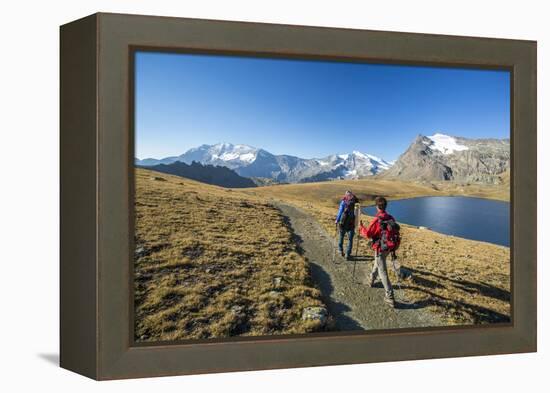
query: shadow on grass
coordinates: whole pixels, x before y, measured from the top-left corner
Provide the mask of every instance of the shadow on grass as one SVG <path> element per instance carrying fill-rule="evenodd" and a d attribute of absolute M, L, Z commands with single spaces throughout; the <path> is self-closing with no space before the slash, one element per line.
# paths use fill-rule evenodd
<path fill-rule="evenodd" d="M 363 263 L 367 263 L 375 261 L 373 256 L 363 255 L 357 255 L 352 257 L 351 262 Z"/>
<path fill-rule="evenodd" d="M 402 309 L 419 309 L 431 306 L 439 307 L 453 313 L 460 315 L 468 315 L 470 320 L 475 324 L 497 323 L 510 322 L 510 316 L 498 312 L 485 307 L 441 296 L 429 290 L 420 287 L 406 286 L 402 285 L 401 288 L 421 292 L 429 296 L 429 298 L 424 300 L 418 301 L 411 303 L 397 303 L 395 308 Z"/>
<path fill-rule="evenodd" d="M 484 296 L 507 302 L 510 302 L 510 292 L 488 284 L 483 282 L 476 283 L 464 280 L 458 280 L 446 277 L 429 272 L 416 269 L 408 268 L 414 273 L 416 273 L 415 277 L 415 281 L 418 280 L 418 274 L 434 277 L 442 281 L 450 282 L 457 288 L 465 291 L 469 293 L 478 293 Z"/>

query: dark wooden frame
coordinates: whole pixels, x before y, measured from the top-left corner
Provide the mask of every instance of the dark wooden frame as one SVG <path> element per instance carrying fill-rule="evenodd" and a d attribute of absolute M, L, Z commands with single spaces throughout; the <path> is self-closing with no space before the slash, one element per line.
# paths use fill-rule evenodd
<path fill-rule="evenodd" d="M 536 42 L 528 41 L 249 23 L 98 13 L 61 27 L 61 273 L 60 316 L 61 335 L 60 366 L 97 380 L 228 371 L 265 369 L 526 352 L 536 351 L 536 175 Z M 132 52 L 138 48 L 174 51 L 408 64 L 506 69 L 511 70 L 512 227 L 512 323 L 479 327 L 418 329 L 269 337 L 139 345 L 133 344 L 132 315 L 133 163 Z"/>

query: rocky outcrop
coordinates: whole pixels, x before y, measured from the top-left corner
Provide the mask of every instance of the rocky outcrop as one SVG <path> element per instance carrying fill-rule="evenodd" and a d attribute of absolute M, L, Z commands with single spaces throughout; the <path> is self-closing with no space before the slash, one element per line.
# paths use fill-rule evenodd
<path fill-rule="evenodd" d="M 458 137 L 453 137 L 441 134 L 436 134 L 430 137 L 419 135 L 408 148 L 399 158 L 391 168 L 379 175 L 385 178 L 398 178 L 406 180 L 425 181 L 453 181 L 465 183 L 482 183 L 499 184 L 504 180 L 502 176 L 510 167 L 510 146 L 509 139 L 470 139 Z"/>

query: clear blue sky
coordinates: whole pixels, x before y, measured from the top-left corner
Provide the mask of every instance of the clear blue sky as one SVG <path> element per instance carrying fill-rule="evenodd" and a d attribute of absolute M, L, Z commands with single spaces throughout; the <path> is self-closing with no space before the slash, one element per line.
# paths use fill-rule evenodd
<path fill-rule="evenodd" d="M 510 115 L 510 74 L 506 71 L 498 71 L 297 60 L 253 58 L 225 56 L 137 52 L 136 57 L 136 156 L 141 159 L 149 157 L 159 158 L 180 154 L 193 147 L 224 142 L 261 147 L 275 154 L 288 154 L 306 158 L 319 157 L 356 150 L 376 155 L 388 160 L 395 160 L 418 134 L 431 135 L 437 132 L 473 138 L 508 138 Z"/>

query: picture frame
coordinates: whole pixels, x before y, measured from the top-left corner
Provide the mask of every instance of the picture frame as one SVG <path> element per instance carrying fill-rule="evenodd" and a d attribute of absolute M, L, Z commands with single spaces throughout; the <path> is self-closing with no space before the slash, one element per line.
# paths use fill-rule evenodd
<path fill-rule="evenodd" d="M 532 41 L 255 23 L 205 20 L 168 17 L 98 13 L 60 27 L 60 210 L 60 363 L 61 367 L 98 380 L 252 370 L 531 352 L 537 349 L 537 304 L 536 291 L 537 257 L 536 216 L 537 210 L 536 129 L 536 42 Z M 496 69 L 508 69 L 511 73 L 511 289 L 512 323 L 494 325 L 329 333 L 202 340 L 182 343 L 136 344 L 133 339 L 132 273 L 133 253 L 133 169 L 134 161 L 132 55 L 137 49 L 152 49 L 170 52 L 225 54 L 298 59 L 324 59 L 338 61 Z"/>

